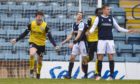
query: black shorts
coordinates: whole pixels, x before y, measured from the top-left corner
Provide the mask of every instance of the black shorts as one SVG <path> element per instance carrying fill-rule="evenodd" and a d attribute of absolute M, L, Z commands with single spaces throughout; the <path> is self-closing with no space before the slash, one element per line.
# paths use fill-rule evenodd
<path fill-rule="evenodd" d="M 88 42 L 88 48 L 91 49 L 92 47 L 93 52 L 97 52 L 97 46 L 98 42 L 97 41 L 95 42 Z"/>
<path fill-rule="evenodd" d="M 30 42 L 29 44 L 31 49 L 33 47 L 37 49 L 37 54 L 40 56 L 44 56 L 42 55 L 45 51 L 45 46 L 39 46 L 35 44 Z"/>
<path fill-rule="evenodd" d="M 97 46 L 98 42 L 88 42 L 88 49 L 89 61 L 93 60 L 94 56 L 94 52 L 97 52 Z"/>

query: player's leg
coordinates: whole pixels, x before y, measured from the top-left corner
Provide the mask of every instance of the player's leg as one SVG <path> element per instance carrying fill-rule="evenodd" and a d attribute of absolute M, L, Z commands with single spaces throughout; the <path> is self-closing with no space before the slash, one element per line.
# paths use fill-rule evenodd
<path fill-rule="evenodd" d="M 74 65 L 75 57 L 76 56 L 72 55 L 71 54 L 70 59 L 68 70 L 68 77 L 64 77 L 70 79 L 72 75 L 72 70 Z"/>
<path fill-rule="evenodd" d="M 88 62 L 89 60 L 87 56 L 88 56 L 88 47 L 86 42 L 82 41 L 79 43 L 80 54 L 82 54 L 79 56 L 82 56 L 82 69 L 85 75 L 84 74 L 84 78 L 88 78 L 87 77 L 88 73 L 87 75 L 88 71 Z"/>
<path fill-rule="evenodd" d="M 95 79 L 97 75 L 98 77 L 98 69 L 97 71 L 98 67 L 97 65 L 98 63 L 98 59 L 97 50 L 97 46 L 98 42 L 94 42 L 93 47 L 94 56 L 95 54 L 97 58 L 96 57 L 95 66 L 95 73 L 94 75 Z"/>
<path fill-rule="evenodd" d="M 88 60 L 86 56 L 83 56 L 82 59 L 82 71 L 83 71 L 85 75 L 84 74 L 84 78 L 88 78 Z"/>
<path fill-rule="evenodd" d="M 41 55 L 39 56 L 38 56 L 37 69 L 36 74 L 37 72 L 36 77 L 38 79 L 40 79 L 40 74 L 42 66 L 42 62 L 43 56 Z"/>
<path fill-rule="evenodd" d="M 89 61 L 88 59 L 89 62 L 93 60 L 94 56 L 94 51 L 95 53 L 94 49 L 95 45 L 94 47 L 94 42 L 88 42 L 88 49 Z"/>
<path fill-rule="evenodd" d="M 71 54 L 68 68 L 68 75 L 66 76 L 63 77 L 69 79 L 70 79 L 72 75 L 72 70 L 73 68 L 76 55 L 80 54 L 79 53 L 78 44 L 74 44 L 72 50 L 72 54 Z"/>
<path fill-rule="evenodd" d="M 37 52 L 38 56 L 37 65 L 37 70 L 36 73 L 37 71 L 36 78 L 39 79 L 40 79 L 40 74 L 42 66 L 43 54 L 45 51 L 45 46 L 36 46 L 38 47 L 37 50 L 38 48 Z"/>
<path fill-rule="evenodd" d="M 30 51 L 29 49 L 30 53 L 30 57 L 29 61 L 30 69 L 30 77 L 33 78 L 34 74 L 33 73 L 34 71 L 35 59 L 34 57 L 36 54 L 37 49 L 35 48 L 34 44 L 30 44 Z"/>
<path fill-rule="evenodd" d="M 98 73 L 96 77 L 96 80 L 100 80 L 101 78 L 102 65 L 103 57 L 104 53 L 105 55 L 106 47 L 106 41 L 104 40 L 99 40 L 97 46 L 97 51 L 98 57 L 97 58 L 98 62 L 97 60 L 97 66 L 96 64 L 97 68 L 97 73 Z"/>
<path fill-rule="evenodd" d="M 114 74 L 113 76 L 114 72 L 114 63 L 113 54 L 108 54 L 109 62 L 110 74 L 110 79 L 114 79 Z"/>
<path fill-rule="evenodd" d="M 114 79 L 114 75 L 113 77 L 114 71 L 114 61 L 113 56 L 115 53 L 115 45 L 113 40 L 109 41 L 108 42 L 107 50 L 109 63 L 110 73 L 110 78 L 108 79 Z"/>

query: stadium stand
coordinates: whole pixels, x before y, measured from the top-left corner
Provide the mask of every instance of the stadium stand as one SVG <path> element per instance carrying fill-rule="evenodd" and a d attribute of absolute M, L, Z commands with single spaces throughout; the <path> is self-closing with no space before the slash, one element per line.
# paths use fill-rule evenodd
<path fill-rule="evenodd" d="M 35 12 L 39 10 L 40 10 L 44 11 L 45 15 L 45 16 L 44 20 L 48 23 L 51 29 L 54 36 L 55 40 L 58 44 L 63 40 L 64 40 L 68 33 L 70 32 L 72 24 L 74 20 L 75 16 L 75 14 L 78 10 L 78 1 L 76 0 L 46 0 L 48 1 L 32 2 L 33 1 L 26 2 L 20 1 L 16 2 L 2 1 L 0 3 L 0 48 L 1 55 L 0 53 L 0 59 L 5 59 L 5 60 L 9 59 L 13 60 L 14 59 L 23 59 L 27 60 L 29 59 L 28 54 L 28 36 L 23 40 L 14 46 L 9 43 L 9 40 L 16 37 L 27 28 L 26 26 L 29 22 L 33 20 Z M 119 31 L 114 30 L 114 37 L 116 44 L 117 53 L 115 57 L 117 61 L 133 61 L 140 62 L 140 56 L 139 58 L 140 52 L 140 47 L 138 47 L 140 44 L 140 39 L 139 41 L 140 36 L 139 34 L 135 35 L 129 35 L 122 33 L 117 32 Z M 119 3 L 119 0 L 112 0 L 108 2 L 108 0 L 104 0 L 104 4 L 107 4 L 106 3 L 110 5 L 112 9 L 112 14 L 122 27 L 135 28 L 140 28 L 139 24 L 140 20 L 135 20 L 132 18 L 131 11 L 132 4 L 129 4 L 130 2 L 135 4 L 132 5 L 135 5 L 140 2 L 136 0 L 132 1 L 126 0 L 121 0 Z M 62 51 L 58 54 L 55 53 L 54 50 L 49 41 L 47 41 L 46 52 L 44 56 L 44 60 L 48 60 L 55 61 L 55 60 L 60 61 L 67 61 L 69 57 L 70 51 L 66 46 L 62 47 Z M 85 15 L 83 16 L 85 16 L 84 20 L 86 21 L 87 16 L 92 15 L 93 15 L 96 8 L 95 9 L 96 0 L 89 0 L 91 1 L 86 0 L 82 0 L 82 9 Z M 136 16 L 140 17 L 140 13 L 136 13 Z M 139 8 L 135 10 L 140 12 Z M 107 61 L 107 58 L 105 58 L 105 61 Z M 135 56 L 133 56 L 134 54 L 135 52 Z M 126 5 L 124 4 L 129 3 Z M 79 58 L 75 59 L 78 60 L 78 59 Z M 119 7 L 124 7 L 122 8 Z"/>

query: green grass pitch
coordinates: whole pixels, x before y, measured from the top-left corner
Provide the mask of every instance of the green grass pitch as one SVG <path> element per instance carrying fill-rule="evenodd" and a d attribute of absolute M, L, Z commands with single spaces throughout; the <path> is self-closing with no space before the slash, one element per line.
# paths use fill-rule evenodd
<path fill-rule="evenodd" d="M 39 80 L 35 79 L 0 79 L 0 84 L 140 84 L 140 80 L 115 80 L 111 81 L 103 80 L 97 81 L 93 79 L 74 79 L 70 80 L 66 79 L 43 79 Z"/>

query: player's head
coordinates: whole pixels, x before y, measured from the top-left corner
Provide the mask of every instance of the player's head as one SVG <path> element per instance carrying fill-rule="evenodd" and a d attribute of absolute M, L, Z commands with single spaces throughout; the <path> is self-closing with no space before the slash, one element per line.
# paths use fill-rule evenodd
<path fill-rule="evenodd" d="M 102 8 L 103 14 L 106 15 L 110 15 L 110 7 L 108 5 L 104 5 Z"/>
<path fill-rule="evenodd" d="M 102 14 L 102 8 L 97 8 L 95 11 L 95 15 L 98 16 Z"/>
<path fill-rule="evenodd" d="M 76 17 L 77 20 L 82 20 L 83 16 L 83 13 L 81 12 L 77 12 Z"/>
<path fill-rule="evenodd" d="M 43 21 L 44 13 L 40 11 L 38 11 L 35 16 L 36 17 L 36 21 L 39 26 Z"/>

